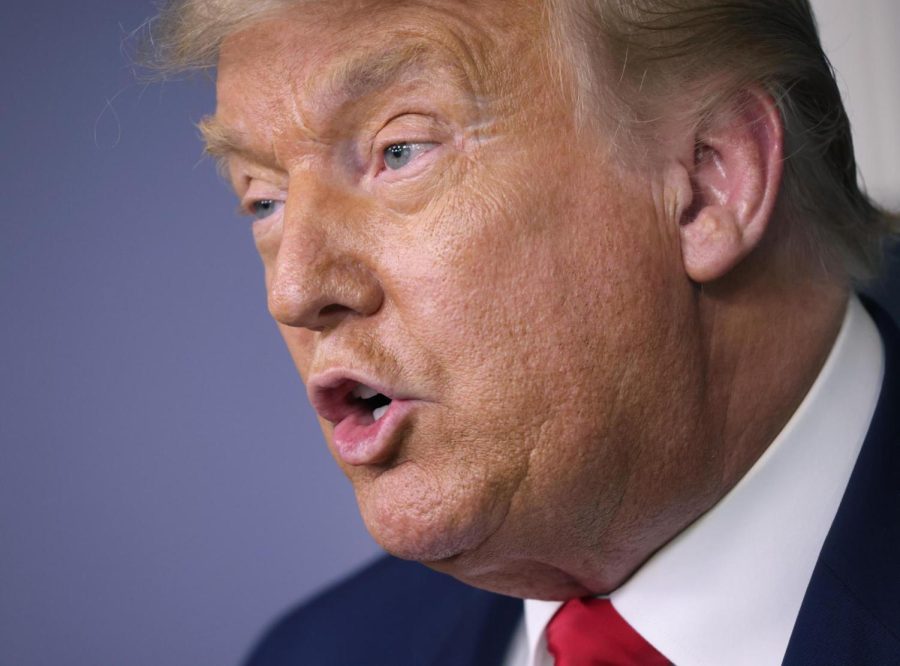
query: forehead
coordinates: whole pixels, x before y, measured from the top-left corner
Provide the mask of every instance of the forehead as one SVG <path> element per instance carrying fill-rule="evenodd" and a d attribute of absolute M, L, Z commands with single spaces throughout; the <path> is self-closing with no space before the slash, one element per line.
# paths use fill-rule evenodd
<path fill-rule="evenodd" d="M 263 14 L 268 18 L 225 39 L 220 55 L 220 65 L 232 66 L 261 53 L 279 56 L 299 53 L 305 60 L 334 56 L 365 43 L 373 45 L 403 36 L 430 38 L 438 45 L 457 56 L 468 57 L 476 61 L 486 55 L 499 42 L 507 42 L 525 34 L 532 35 L 545 13 L 540 0 L 295 0 L 286 4 L 278 14 Z"/>
<path fill-rule="evenodd" d="M 241 130 L 239 118 L 230 118 L 232 105 L 255 115 L 285 113 L 295 115 L 295 121 L 306 115 L 297 105 L 337 105 L 346 98 L 361 97 L 385 84 L 419 72 L 440 70 L 442 82 L 466 86 L 474 96 L 492 96 L 509 87 L 515 66 L 522 67 L 524 57 L 541 58 L 543 52 L 539 47 L 544 21 L 540 3 L 523 0 L 447 0 L 415 1 L 387 0 L 339 1 L 294 3 L 280 12 L 231 35 L 222 44 L 218 66 L 218 118 Z M 289 101 L 293 108 L 276 108 Z"/>

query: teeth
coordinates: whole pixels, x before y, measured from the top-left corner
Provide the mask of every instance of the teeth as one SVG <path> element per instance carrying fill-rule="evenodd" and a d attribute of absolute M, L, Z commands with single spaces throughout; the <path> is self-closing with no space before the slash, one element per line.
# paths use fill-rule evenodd
<path fill-rule="evenodd" d="M 352 393 L 353 397 L 365 400 L 375 397 L 378 393 L 377 391 L 363 384 L 359 384 L 353 389 Z"/>
<path fill-rule="evenodd" d="M 372 413 L 373 418 L 376 422 L 380 420 L 389 409 L 390 405 L 385 405 L 375 409 Z"/>

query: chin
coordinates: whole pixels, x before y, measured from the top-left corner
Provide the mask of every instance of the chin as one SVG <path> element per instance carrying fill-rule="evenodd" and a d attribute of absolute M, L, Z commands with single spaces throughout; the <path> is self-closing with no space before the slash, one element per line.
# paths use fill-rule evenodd
<path fill-rule="evenodd" d="M 401 466 L 384 472 L 377 477 L 356 486 L 356 493 L 362 517 L 368 530 L 377 543 L 389 553 L 399 558 L 429 563 L 452 560 L 462 554 L 477 548 L 498 528 L 504 515 L 486 489 L 462 484 L 440 483 L 415 464 L 408 462 Z"/>
<path fill-rule="evenodd" d="M 571 574 L 558 566 L 536 559 L 534 553 L 523 551 L 493 541 L 490 545 L 441 560 L 423 562 L 431 568 L 454 577 L 470 586 L 513 597 L 556 601 L 599 593 Z"/>

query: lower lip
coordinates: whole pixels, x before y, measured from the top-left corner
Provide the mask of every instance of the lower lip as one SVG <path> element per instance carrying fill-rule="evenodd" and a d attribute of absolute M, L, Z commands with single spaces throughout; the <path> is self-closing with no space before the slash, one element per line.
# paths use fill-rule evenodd
<path fill-rule="evenodd" d="M 393 452 L 394 436 L 399 430 L 405 418 L 416 405 L 416 401 L 402 400 L 392 400 L 387 411 L 378 421 L 374 421 L 360 413 L 350 415 L 334 426 L 333 441 L 339 459 L 348 465 L 368 465 L 381 463 L 387 460 Z"/>

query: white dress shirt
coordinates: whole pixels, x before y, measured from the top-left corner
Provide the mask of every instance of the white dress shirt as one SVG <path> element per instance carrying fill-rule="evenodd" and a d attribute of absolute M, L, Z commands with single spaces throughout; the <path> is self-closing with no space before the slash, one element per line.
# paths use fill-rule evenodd
<path fill-rule="evenodd" d="M 884 353 L 878 330 L 858 299 L 852 296 L 837 339 L 817 379 L 787 425 L 740 482 L 721 501 L 657 553 L 609 597 L 617 611 L 647 640 L 677 666 L 776 666 L 781 663 L 815 564 L 848 482 L 874 412 L 883 379 Z M 526 600 L 524 621 L 519 626 L 505 661 L 505 666 L 552 666 L 553 660 L 546 648 L 545 627 L 561 603 Z"/>

